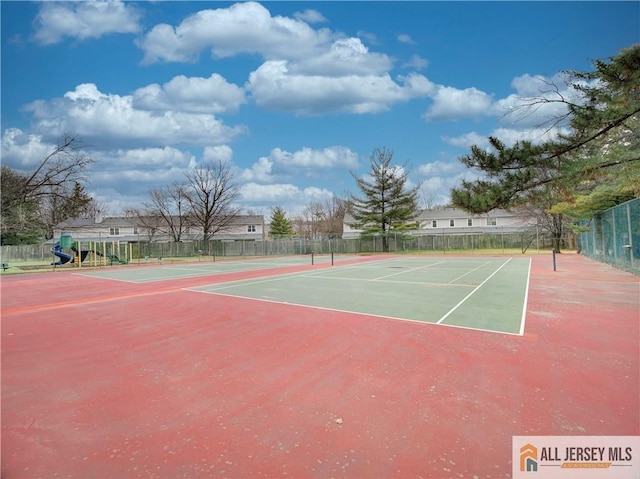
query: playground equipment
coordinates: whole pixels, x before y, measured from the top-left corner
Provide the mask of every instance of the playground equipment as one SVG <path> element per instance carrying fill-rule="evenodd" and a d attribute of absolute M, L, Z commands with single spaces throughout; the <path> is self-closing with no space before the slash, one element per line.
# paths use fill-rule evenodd
<path fill-rule="evenodd" d="M 51 252 L 60 259 L 56 261 L 50 264 L 56 266 L 65 264 L 72 260 L 73 258 L 71 255 L 64 252 L 60 241 L 55 243 L 54 248 L 51 248 Z"/>
<path fill-rule="evenodd" d="M 132 258 L 132 245 L 127 243 L 100 241 L 73 241 L 70 234 L 62 234 L 59 241 L 57 241 L 51 251 L 59 260 L 50 264 L 57 266 L 68 264 L 81 267 L 83 263 L 93 266 L 102 266 L 118 264 L 128 264 Z"/>

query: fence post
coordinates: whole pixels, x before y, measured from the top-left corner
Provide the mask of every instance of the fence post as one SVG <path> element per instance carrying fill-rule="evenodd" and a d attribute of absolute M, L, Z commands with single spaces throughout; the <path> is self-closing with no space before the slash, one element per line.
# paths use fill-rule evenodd
<path fill-rule="evenodd" d="M 630 266 L 632 270 L 635 270 L 634 265 L 634 248 L 632 231 L 631 216 L 630 202 L 628 202 L 626 206 L 627 220 L 628 233 L 629 241 L 629 252 Z"/>
<path fill-rule="evenodd" d="M 616 223 L 615 208 L 612 208 L 611 211 L 612 215 L 611 219 L 612 223 L 613 239 L 613 241 L 614 263 L 617 263 L 617 250 L 618 242 L 617 244 Z"/>

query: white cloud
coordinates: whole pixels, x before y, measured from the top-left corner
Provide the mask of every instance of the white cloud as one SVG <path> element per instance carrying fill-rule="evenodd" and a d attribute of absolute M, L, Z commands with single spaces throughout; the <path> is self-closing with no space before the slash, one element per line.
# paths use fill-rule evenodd
<path fill-rule="evenodd" d="M 245 131 L 243 127 L 228 127 L 212 115 L 170 111 L 152 112 L 134 109 L 132 96 L 122 96 L 100 92 L 95 84 L 79 84 L 74 91 L 68 92 L 63 97 L 48 101 L 38 100 L 27 106 L 26 110 L 32 113 L 32 121 L 35 131 L 55 137 L 61 137 L 65 132 L 72 131 L 86 142 L 94 144 L 107 144 L 114 141 L 123 142 L 137 142 L 146 146 L 180 144 L 213 145 L 226 143 Z"/>
<path fill-rule="evenodd" d="M 15 169 L 24 172 L 32 169 L 36 167 L 55 149 L 56 145 L 52 143 L 48 143 L 44 142 L 41 135 L 29 134 L 18 128 L 9 128 L 3 132 L 1 142 L 1 151 L 2 163 Z"/>
<path fill-rule="evenodd" d="M 471 132 L 455 137 L 442 137 L 443 141 L 454 146 L 469 148 L 474 145 L 484 149 L 490 146 L 488 139 L 489 136 L 496 137 L 508 146 L 512 146 L 518 141 L 529 141 L 535 144 L 551 140 L 557 139 L 560 134 L 570 134 L 568 128 L 526 128 L 522 129 L 502 128 L 498 128 L 485 135 L 481 135 L 476 132 Z"/>
<path fill-rule="evenodd" d="M 556 128 L 549 129 L 545 128 L 530 128 L 522 130 L 518 130 L 506 128 L 497 128 L 490 135 L 498 138 L 507 145 L 511 146 L 518 141 L 528 141 L 535 144 L 557 139 L 559 134 L 568 134 L 568 129 Z"/>
<path fill-rule="evenodd" d="M 535 143 L 556 139 L 561 134 L 569 134 L 570 130 L 564 118 L 567 112 L 565 101 L 579 104 L 582 100 L 580 93 L 568 85 L 564 74 L 560 73 L 554 77 L 534 76 L 527 74 L 514 78 L 511 85 L 517 92 L 489 104 L 490 96 L 473 88 L 453 91 L 446 87 L 441 87 L 438 93 L 444 98 L 439 104 L 437 96 L 435 105 L 424 115 L 426 119 L 445 119 L 463 115 L 462 105 L 468 104 L 468 113 L 474 112 L 477 117 L 482 114 L 496 117 L 500 126 L 489 133 L 482 135 L 476 132 L 471 132 L 457 136 L 442 136 L 444 142 L 454 146 L 470 148 L 473 144 L 481 148 L 489 148 L 488 136 L 495 136 L 510 147 L 518 141 L 529 141 Z"/>
<path fill-rule="evenodd" d="M 296 12 L 294 15 L 295 18 L 308 23 L 322 23 L 327 21 L 325 17 L 321 13 L 316 10 L 308 9 L 302 12 Z"/>
<path fill-rule="evenodd" d="M 332 198 L 334 193 L 326 189 L 313 186 L 302 188 L 292 184 L 286 183 L 273 184 L 265 185 L 251 182 L 242 186 L 241 193 L 244 203 L 249 209 L 253 208 L 251 204 L 275 206 L 280 206 L 290 215 L 299 214 L 308 203 L 321 201 Z"/>
<path fill-rule="evenodd" d="M 444 142 L 454 146 L 461 147 L 470 147 L 474 145 L 483 147 L 489 144 L 488 143 L 487 136 L 482 135 L 476 132 L 471 132 L 455 137 L 444 136 L 442 139 Z"/>
<path fill-rule="evenodd" d="M 275 147 L 270 153 L 269 157 L 262 157 L 250 167 L 241 171 L 240 176 L 243 181 L 249 181 L 261 183 L 272 183 L 287 177 L 298 176 L 321 176 L 321 171 L 334 168 L 355 168 L 358 164 L 358 155 L 348 148 L 339 146 L 334 146 L 321 149 L 313 149 L 305 147 L 295 152 L 290 152 Z"/>
<path fill-rule="evenodd" d="M 424 180 L 421 185 L 421 190 L 422 195 L 428 198 L 434 205 L 441 205 L 450 204 L 451 201 L 450 194 L 452 188 L 459 186 L 462 180 L 473 181 L 481 177 L 476 171 L 465 168 L 461 168 L 465 170 L 455 174 L 432 176 Z"/>
<path fill-rule="evenodd" d="M 36 42 L 47 45 L 59 42 L 64 37 L 76 38 L 80 40 L 91 38 L 98 38 L 109 33 L 137 33 L 140 29 L 139 21 L 140 15 L 136 9 L 130 4 L 117 0 L 115 1 L 87 1 L 67 3 L 63 2 L 42 2 L 34 23 L 35 31 L 32 37 Z"/>
<path fill-rule="evenodd" d="M 114 215 L 119 213 L 123 206 L 139 206 L 142 201 L 146 201 L 148 189 L 158 185 L 169 184 L 182 179 L 184 170 L 196 160 L 190 154 L 171 147 L 155 148 L 118 149 L 105 151 L 87 147 L 84 152 L 95 161 L 86 172 L 88 182 L 87 187 L 92 196 L 102 204 L 108 203 Z M 56 144 L 44 142 L 40 135 L 29 134 L 14 128 L 5 130 L 2 137 L 2 164 L 22 172 L 32 172 L 55 148 Z"/>
<path fill-rule="evenodd" d="M 300 196 L 301 190 L 296 186 L 292 184 L 272 184 L 266 185 L 254 183 L 248 183 L 241 188 L 241 194 L 244 201 L 251 202 L 257 202 L 276 203 L 280 201 L 291 201 Z"/>
<path fill-rule="evenodd" d="M 581 103 L 580 93 L 568 86 L 564 74 L 559 74 L 549 78 L 540 75 L 534 76 L 526 74 L 513 79 L 511 85 L 517 92 L 496 102 L 492 109 L 502 125 L 516 128 L 539 127 L 550 123 L 565 116 L 568 110 L 567 105 L 563 102 Z"/>
<path fill-rule="evenodd" d="M 274 161 L 266 157 L 262 157 L 249 168 L 245 169 L 240 172 L 240 180 L 250 182 L 268 183 L 273 182 L 275 179 L 272 173 Z"/>
<path fill-rule="evenodd" d="M 434 103 L 423 116 L 427 120 L 453 120 L 463 118 L 475 117 L 489 114 L 492 103 L 491 96 L 473 87 L 462 90 L 451 87 L 443 86 L 439 86 L 433 96 Z"/>
<path fill-rule="evenodd" d="M 433 162 L 428 163 L 418 166 L 418 174 L 425 176 L 433 176 L 445 174 L 449 174 L 460 170 L 464 168 L 460 162 L 454 161 L 442 161 L 438 160 Z"/>
<path fill-rule="evenodd" d="M 131 169 L 137 172 L 143 170 L 150 169 L 152 173 L 173 168 L 187 168 L 193 159 L 192 155 L 186 152 L 170 147 L 163 148 L 150 148 L 122 149 L 101 153 L 98 158 L 99 162 L 98 169 L 115 171 L 116 174 L 120 174 L 124 169 Z"/>
<path fill-rule="evenodd" d="M 423 58 L 416 54 L 413 54 L 409 61 L 405 62 L 402 66 L 406 68 L 412 68 L 417 70 L 421 70 L 427 68 L 429 64 L 429 61 Z"/>
<path fill-rule="evenodd" d="M 120 211 L 113 208 L 121 198 L 121 194 L 143 198 L 142 201 L 148 201 L 147 191 L 151 188 L 167 185 L 183 180 L 185 170 L 197 160 L 190 154 L 171 147 L 162 148 L 143 148 L 91 151 L 90 156 L 97 161 L 88 173 L 88 178 L 91 189 L 101 198 L 105 197 L 105 191 L 120 193 L 102 201 L 110 203 L 115 212 Z M 141 206 L 138 202 L 128 206 Z"/>
<path fill-rule="evenodd" d="M 219 161 L 225 163 L 230 162 L 233 156 L 233 150 L 227 145 L 219 145 L 217 146 L 206 146 L 203 150 L 202 161 L 206 163 L 214 162 L 214 163 Z"/>
<path fill-rule="evenodd" d="M 364 39 L 370 44 L 377 44 L 379 43 L 377 38 L 375 34 L 374 33 L 362 30 L 357 31 L 357 36 Z"/>
<path fill-rule="evenodd" d="M 306 147 L 292 153 L 276 147 L 271 153 L 271 158 L 281 165 L 305 168 L 317 168 L 324 169 L 340 167 L 343 168 L 355 168 L 358 164 L 358 155 L 346 147 L 334 146 L 319 150 Z"/>
<path fill-rule="evenodd" d="M 402 43 L 411 44 L 416 44 L 416 42 L 412 39 L 410 35 L 406 34 L 401 34 L 397 35 L 397 40 Z"/>
<path fill-rule="evenodd" d="M 137 45 L 144 51 L 144 63 L 164 62 L 190 62 L 196 60 L 203 49 L 210 49 L 213 56 L 221 58 L 243 53 L 252 53 L 259 54 L 266 58 L 304 58 L 318 53 L 318 48 L 328 43 L 332 36 L 328 30 L 323 29 L 316 31 L 303 21 L 280 16 L 272 17 L 269 11 L 258 2 L 235 3 L 228 8 L 202 10 L 184 19 L 181 24 L 175 27 L 165 24 L 156 25 L 142 38 L 137 41 Z"/>
<path fill-rule="evenodd" d="M 516 91 L 517 95 L 524 97 L 548 97 L 553 95 L 557 92 L 567 91 L 568 89 L 566 85 L 567 79 L 562 72 L 550 78 L 540 75 L 535 75 L 525 74 L 513 79 L 511 85 Z"/>
<path fill-rule="evenodd" d="M 401 84 L 394 82 L 388 74 L 378 75 L 351 75 L 335 78 L 316 75 L 298 75 L 291 72 L 287 61 L 267 61 L 250 75 L 247 88 L 258 105 L 268 109 L 290 111 L 301 114 L 350 113 L 375 113 L 388 110 L 392 104 L 427 95 L 433 86 L 424 76 L 414 74 L 401 78 Z"/>
<path fill-rule="evenodd" d="M 288 64 L 290 71 L 295 74 L 312 75 L 318 75 L 326 77 L 332 77 L 348 75 L 373 75 L 382 74 L 390 70 L 392 66 L 392 61 L 387 55 L 379 53 L 372 53 L 358 38 L 337 39 L 326 52 Z"/>
<path fill-rule="evenodd" d="M 323 29 L 316 30 L 303 20 L 315 21 L 323 19 L 315 10 L 298 13 L 295 18 L 272 16 L 264 6 L 254 2 L 244 2 L 225 8 L 202 10 L 186 18 L 177 26 L 162 24 L 154 27 L 136 43 L 145 51 L 144 63 L 162 61 L 195 61 L 204 49 L 209 49 L 214 57 L 226 57 L 244 53 L 257 54 L 266 60 L 261 66 L 251 73 L 245 87 L 257 105 L 269 109 L 312 115 L 331 113 L 375 113 L 388 110 L 393 104 L 425 96 L 436 88 L 428 79 L 414 73 L 394 81 L 389 73 L 393 67 L 393 59 L 386 54 L 370 51 L 360 38 L 345 38 L 342 34 Z M 229 95 L 215 96 L 211 105 L 199 101 L 203 94 L 194 94 L 193 101 L 185 101 L 176 93 L 185 90 L 177 88 L 172 91 L 176 102 L 183 102 L 192 112 L 207 108 L 212 112 L 227 111 L 244 100 L 239 91 L 231 106 L 219 100 Z M 162 86 L 151 85 L 137 92 L 136 97 L 146 109 L 156 104 L 164 106 L 175 104 L 169 97 L 169 84 Z M 414 55 L 410 64 L 417 68 L 425 68 L 426 61 Z M 196 86 L 189 84 L 186 91 L 190 92 Z"/>
<path fill-rule="evenodd" d="M 139 109 L 155 111 L 156 110 L 168 110 L 198 113 L 235 113 L 240 106 L 246 102 L 244 90 L 236 85 L 229 83 L 219 74 L 214 73 L 209 78 L 177 76 L 163 85 L 153 84 L 137 89 L 133 94 L 132 106 Z"/>

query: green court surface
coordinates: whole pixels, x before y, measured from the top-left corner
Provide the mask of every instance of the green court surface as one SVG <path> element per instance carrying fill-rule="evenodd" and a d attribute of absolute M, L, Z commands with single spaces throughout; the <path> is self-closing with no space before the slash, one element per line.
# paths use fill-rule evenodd
<path fill-rule="evenodd" d="M 529 258 L 443 258 L 397 257 L 395 258 L 310 271 L 196 287 L 190 290 L 213 294 L 223 295 L 371 315 L 394 319 L 437 324 L 519 335 L 523 335 L 530 265 Z"/>
<path fill-rule="evenodd" d="M 148 268 L 108 268 L 75 273 L 89 276 L 135 283 L 142 283 L 220 274 L 303 265 L 310 264 L 323 264 L 332 262 L 331 255 L 302 255 L 290 256 L 236 260 L 211 261 L 199 263 L 171 264 L 159 266 L 155 263 Z M 356 258 L 356 256 L 341 256 L 333 258 L 336 263 Z"/>

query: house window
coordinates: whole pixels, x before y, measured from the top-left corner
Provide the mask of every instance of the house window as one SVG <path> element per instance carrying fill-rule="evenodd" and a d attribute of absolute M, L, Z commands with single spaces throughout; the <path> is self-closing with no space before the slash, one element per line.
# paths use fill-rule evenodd
<path fill-rule="evenodd" d="M 473 226 L 473 221 L 472 219 L 468 219 L 467 224 L 469 227 Z"/>
<path fill-rule="evenodd" d="M 136 225 L 134 228 L 133 226 L 133 234 L 135 235 L 139 234 L 139 229 Z"/>
<path fill-rule="evenodd" d="M 450 221 L 450 227 L 454 227 L 455 225 L 455 221 L 456 220 L 452 219 Z"/>
<path fill-rule="evenodd" d="M 110 235 L 112 236 L 119 235 L 119 227 L 111 227 L 110 230 Z"/>
<path fill-rule="evenodd" d="M 433 228 L 437 228 L 437 220 L 432 220 L 432 226 Z"/>
<path fill-rule="evenodd" d="M 495 226 L 497 225 L 497 221 L 496 218 L 489 218 L 489 216 L 486 220 L 487 227 L 488 226 Z"/>
<path fill-rule="evenodd" d="M 247 228 L 247 232 L 252 233 L 256 232 L 256 226 L 254 225 L 248 225 Z"/>

